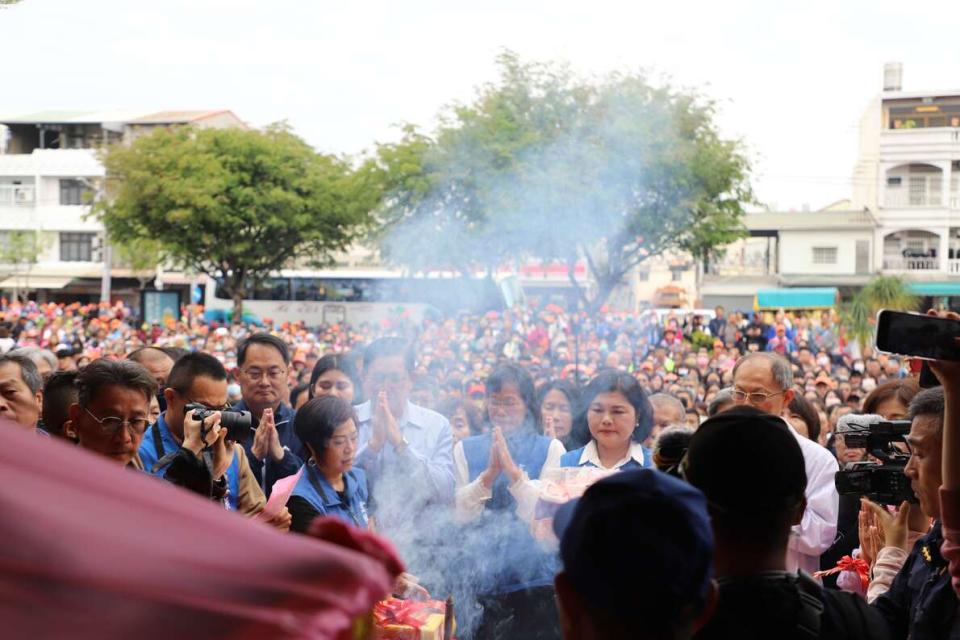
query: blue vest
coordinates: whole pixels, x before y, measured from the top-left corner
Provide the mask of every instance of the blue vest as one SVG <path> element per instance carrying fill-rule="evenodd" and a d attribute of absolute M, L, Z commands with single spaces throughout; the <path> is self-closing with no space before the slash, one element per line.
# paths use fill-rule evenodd
<path fill-rule="evenodd" d="M 533 538 L 528 524 L 520 520 L 515 514 L 516 502 L 509 491 L 509 480 L 502 473 L 492 485 L 492 498 L 486 503 L 483 516 L 465 526 L 463 542 L 473 548 L 473 565 L 458 568 L 476 577 L 476 585 L 481 595 L 495 595 L 551 584 L 558 565 L 555 554 L 546 552 Z M 525 425 L 521 430 L 506 437 L 508 449 L 515 463 L 532 479 L 539 479 L 552 440 L 535 432 L 531 425 Z M 464 439 L 462 444 L 471 483 L 488 467 L 492 438 L 489 433 Z"/>
<path fill-rule="evenodd" d="M 181 446 L 174 437 L 165 422 L 165 414 L 161 414 L 156 423 L 148 428 L 138 451 L 145 472 L 160 477 L 165 477 L 167 466 L 163 467 L 154 472 L 153 468 L 157 461 L 167 454 L 177 451 Z M 226 508 L 236 511 L 239 491 L 239 464 L 235 448 L 234 455 L 226 473 L 228 491 L 226 498 Z"/>
<path fill-rule="evenodd" d="M 560 467 L 577 467 L 582 466 L 597 467 L 590 461 L 584 462 L 581 466 L 580 459 L 586 447 L 585 446 L 578 449 L 567 452 L 561 456 L 560 463 Z M 633 458 L 629 459 L 625 464 L 620 467 L 620 470 L 629 470 L 641 468 L 650 468 L 653 466 L 652 461 L 652 453 L 645 447 L 641 447 L 643 452 L 644 462 L 642 466 Z"/>
<path fill-rule="evenodd" d="M 303 472 L 291 495 L 303 498 L 323 516 L 333 516 L 341 519 L 354 526 L 365 529 L 369 526 L 367 509 L 368 491 L 366 477 L 362 470 L 354 468 L 344 473 L 344 491 L 346 499 L 346 504 L 312 462 L 303 466 Z"/>

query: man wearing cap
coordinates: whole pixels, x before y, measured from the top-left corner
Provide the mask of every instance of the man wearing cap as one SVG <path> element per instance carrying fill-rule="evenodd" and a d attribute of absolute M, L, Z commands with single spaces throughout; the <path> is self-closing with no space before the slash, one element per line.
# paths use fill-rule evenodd
<path fill-rule="evenodd" d="M 704 494 L 687 484 L 656 470 L 643 469 L 621 472 L 592 485 L 580 499 L 564 504 L 554 518 L 554 530 L 559 540 L 563 568 L 555 580 L 560 621 L 564 640 L 688 639 L 708 619 L 715 604 L 716 586 L 712 580 L 713 538 Z"/>
<path fill-rule="evenodd" d="M 819 556 L 833 544 L 836 533 L 839 507 L 839 498 L 834 481 L 838 465 L 835 458 L 825 448 L 801 435 L 780 418 L 794 396 L 792 368 L 785 358 L 769 352 L 759 352 L 744 355 L 733 368 L 733 396 L 737 404 L 750 406 L 777 417 L 797 439 L 804 457 L 806 469 L 806 507 L 801 522 L 793 527 L 788 548 L 787 566 L 789 570 L 802 569 L 810 574 L 819 569 Z"/>
<path fill-rule="evenodd" d="M 807 479 L 804 456 L 798 440 L 783 419 L 743 405 L 706 420 L 691 438 L 682 470 L 684 477 L 706 495 L 716 545 L 714 566 L 719 587 L 718 606 L 714 616 L 696 636 L 698 640 L 737 638 L 842 638 L 879 640 L 887 637 L 884 621 L 859 597 L 850 593 L 824 589 L 805 573 L 796 573 L 786 565 L 786 553 L 793 529 L 805 518 Z M 739 460 L 750 460 L 750 464 L 730 464 Z"/>

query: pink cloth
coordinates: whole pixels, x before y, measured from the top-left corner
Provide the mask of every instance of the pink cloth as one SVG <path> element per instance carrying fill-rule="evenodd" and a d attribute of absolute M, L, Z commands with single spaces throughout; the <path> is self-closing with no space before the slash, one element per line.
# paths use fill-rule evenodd
<path fill-rule="evenodd" d="M 940 491 L 941 513 L 941 524 L 944 541 L 941 547 L 941 553 L 949 563 L 949 569 L 952 579 L 952 584 L 955 592 L 960 596 L 960 490 L 948 490 L 941 487 Z"/>
<path fill-rule="evenodd" d="M 391 548 L 365 532 L 334 531 L 327 539 L 339 538 L 354 550 L 303 536 L 281 533 L 147 475 L 119 467 L 105 459 L 54 439 L 40 437 L 0 420 L 0 627 L 5 638 L 135 638 L 139 640 L 181 638 L 338 638 L 353 620 L 390 592 L 395 575 L 402 568 Z"/>

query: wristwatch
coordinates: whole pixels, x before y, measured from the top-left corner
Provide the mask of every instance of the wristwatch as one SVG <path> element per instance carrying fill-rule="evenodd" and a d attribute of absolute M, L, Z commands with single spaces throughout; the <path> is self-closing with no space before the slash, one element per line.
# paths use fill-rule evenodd
<path fill-rule="evenodd" d="M 406 450 L 409 446 L 409 442 L 407 441 L 405 437 L 401 437 L 400 442 L 394 446 L 394 450 L 396 454 L 399 454 Z"/>

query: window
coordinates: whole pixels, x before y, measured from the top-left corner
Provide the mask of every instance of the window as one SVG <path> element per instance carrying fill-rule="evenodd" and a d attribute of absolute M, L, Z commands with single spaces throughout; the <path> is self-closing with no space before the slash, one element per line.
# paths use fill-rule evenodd
<path fill-rule="evenodd" d="M 813 247 L 813 264 L 837 264 L 837 247 Z"/>
<path fill-rule="evenodd" d="M 900 187 L 902 184 L 902 177 L 898 176 L 887 177 L 887 187 Z"/>
<path fill-rule="evenodd" d="M 92 261 L 92 254 L 94 233 L 85 233 L 63 232 L 60 235 L 60 260 L 66 262 L 87 262 Z"/>
<path fill-rule="evenodd" d="M 638 272 L 639 281 L 644 282 L 645 282 L 649 281 L 650 277 L 650 272 L 645 270 L 643 270 Z"/>
<path fill-rule="evenodd" d="M 59 181 L 60 187 L 60 205 L 70 206 L 75 205 L 80 205 L 84 204 L 84 194 L 87 190 L 85 185 L 82 181 L 74 179 L 62 179 Z"/>
<path fill-rule="evenodd" d="M 683 271 L 679 269 L 671 269 L 671 281 L 676 282 L 682 280 Z"/>

